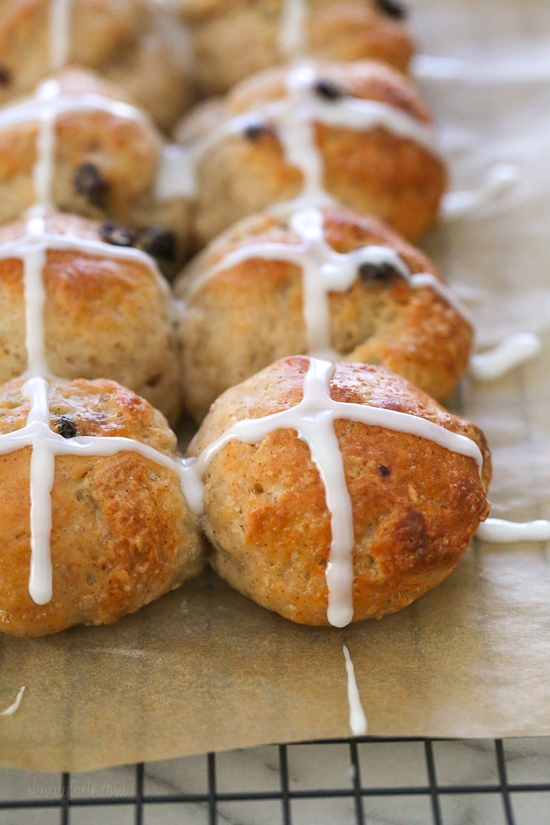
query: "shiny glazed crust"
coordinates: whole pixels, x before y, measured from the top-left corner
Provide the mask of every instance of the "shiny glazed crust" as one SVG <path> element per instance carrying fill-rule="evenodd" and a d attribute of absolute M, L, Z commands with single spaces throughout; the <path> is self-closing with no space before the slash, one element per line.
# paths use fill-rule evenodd
<path fill-rule="evenodd" d="M 133 452 L 121 452 L 109 457 L 57 456 L 52 499 L 53 526 L 50 540 L 53 569 L 53 601 L 43 606 L 34 603 L 28 593 L 30 556 L 29 499 L 30 447 L 0 456 L 0 494 L 5 507 L 0 526 L 0 545 L 3 557 L 0 567 L 0 631 L 16 636 L 36 636 L 56 632 L 76 624 L 109 624 L 143 606 L 199 573 L 203 566 L 203 549 L 196 518 L 188 510 L 177 473 Z M 79 380 L 72 382 L 50 381 L 49 398 L 52 430 L 59 431 L 59 416 L 67 416 L 75 423 L 77 435 L 134 438 L 171 457 L 176 455 L 176 440 L 161 414 L 145 401 L 112 381 L 101 380 L 90 382 Z M 0 386 L 0 433 L 8 433 L 25 426 L 30 404 L 21 394 L 22 380 Z"/>
<path fill-rule="evenodd" d="M 433 226 L 437 218 L 440 200 L 446 186 L 446 171 L 443 161 L 426 147 L 411 139 L 393 134 L 381 125 L 366 131 L 318 123 L 314 127 L 316 144 L 324 163 L 324 188 L 340 202 L 371 214 L 385 221 L 410 240 L 416 240 Z M 303 175 L 298 168 L 287 163 L 283 147 L 275 130 L 266 129 L 251 141 L 244 132 L 232 134 L 214 143 L 205 153 L 198 165 L 198 186 L 193 230 L 196 247 L 202 246 L 237 220 L 279 202 L 288 201 L 300 195 Z M 419 98 L 412 84 L 393 70 L 375 62 L 359 62 L 351 64 L 316 64 L 318 79 L 333 84 L 344 93 L 362 99 L 382 102 L 406 113 L 423 125 L 432 125 L 431 115 Z M 185 140 L 204 135 L 236 115 L 255 112 L 263 106 L 286 96 L 285 78 L 289 69 L 271 69 L 246 80 L 233 89 L 222 105 L 218 100 L 200 106 L 185 119 L 178 130 L 179 140 Z"/>
<path fill-rule="evenodd" d="M 331 397 L 338 401 L 367 404 L 421 416 L 476 441 L 484 456 L 483 483 L 474 460 L 412 435 L 340 419 L 335 425 L 353 509 L 354 531 L 354 621 L 382 616 L 405 607 L 441 582 L 453 570 L 479 524 L 490 512 L 485 493 L 491 474 L 490 454 L 482 431 L 473 424 L 449 414 L 432 399 L 387 369 L 359 364 L 338 364 L 331 382 Z M 212 546 L 210 561 L 215 570 L 242 594 L 300 624 L 327 625 L 327 591 L 325 572 L 331 538 L 330 518 L 320 477 L 306 444 L 298 439 L 294 430 L 275 430 L 258 443 L 246 444 L 233 439 L 213 458 L 205 473 L 205 510 L 201 523 Z M 239 419 L 260 417 L 298 404 L 309 359 L 294 357 L 281 360 L 219 397 L 190 446 L 190 454 L 197 455 Z"/>
<path fill-rule="evenodd" d="M 169 129 L 190 103 L 193 95 L 189 74 L 190 55 L 185 59 L 190 47 L 186 34 L 173 15 L 148 0 L 73 0 L 70 14 L 69 63 L 94 70 L 118 83 L 138 106 L 145 108 L 162 129 Z M 0 67 L 3 80 L 0 84 L 0 104 L 30 91 L 46 76 L 51 73 L 49 16 L 51 0 L 13 0 L 0 4 Z"/>
<path fill-rule="evenodd" d="M 195 71 L 202 91 L 207 95 L 221 94 L 248 75 L 284 61 L 285 57 L 278 43 L 284 0 L 259 0 L 253 3 L 242 0 L 235 2 L 209 2 L 184 0 L 181 6 L 182 19 L 190 26 L 195 62 Z M 306 51 L 308 57 L 335 61 L 380 60 L 405 73 L 414 52 L 414 43 L 405 22 L 384 14 L 379 3 L 370 0 L 307 0 Z"/>
<path fill-rule="evenodd" d="M 105 244 L 100 253 L 91 255 L 78 250 L 49 250 L 42 273 L 46 296 L 44 313 L 46 361 L 52 373 L 64 378 L 113 379 L 146 398 L 175 424 L 181 412 L 180 364 L 174 302 L 162 276 L 144 262 L 138 260 L 115 258 L 116 248 Z M 0 384 L 21 375 L 27 367 L 27 354 L 25 342 L 25 307 L 22 259 L 17 257 L 0 258 Z M 104 240 L 103 225 L 73 216 L 58 214 L 49 214 L 46 220 L 47 231 L 73 239 Z M 0 228 L 0 246 L 25 234 L 25 222 L 20 222 Z"/>
<path fill-rule="evenodd" d="M 176 294 L 184 298 L 180 326 L 183 366 L 182 376 L 186 409 L 200 422 L 214 399 L 224 390 L 265 367 L 281 356 L 307 352 L 301 268 L 291 263 L 257 257 L 210 276 L 211 269 L 222 263 L 232 251 L 249 245 L 276 242 L 291 245 L 301 242 L 285 221 L 265 214 L 243 220 L 211 245 L 185 270 L 175 285 Z M 466 369 L 473 339 L 471 323 L 430 287 L 412 288 L 394 271 L 384 280 L 358 278 L 347 292 L 330 292 L 331 344 L 343 360 L 386 365 L 440 401 L 449 396 Z M 369 245 L 386 246 L 396 251 L 412 273 L 430 273 L 442 280 L 436 269 L 426 257 L 382 223 L 349 208 L 333 207 L 323 210 L 325 240 L 341 254 Z"/>

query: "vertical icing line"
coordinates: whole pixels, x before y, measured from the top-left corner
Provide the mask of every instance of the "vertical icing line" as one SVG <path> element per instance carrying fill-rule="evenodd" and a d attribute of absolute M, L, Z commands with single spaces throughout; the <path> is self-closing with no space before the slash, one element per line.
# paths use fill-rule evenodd
<path fill-rule="evenodd" d="M 289 219 L 289 228 L 300 237 L 300 244 L 265 242 L 248 244 L 229 253 L 223 261 L 210 269 L 190 287 L 190 295 L 212 276 L 250 259 L 279 260 L 298 265 L 302 268 L 303 292 L 303 314 L 306 330 L 307 354 L 323 359 L 338 360 L 339 354 L 332 349 L 330 339 L 330 312 L 329 295 L 331 291 L 346 292 L 357 279 L 358 270 L 362 264 L 391 265 L 405 281 L 411 290 L 427 287 L 432 289 L 470 323 L 469 315 L 448 286 L 430 273 L 411 273 L 407 265 L 392 248 L 372 244 L 358 248 L 348 253 L 339 253 L 330 246 L 325 236 L 323 212 L 314 207 L 297 210 Z"/>
<path fill-rule="evenodd" d="M 277 40 L 280 51 L 285 58 L 291 60 L 299 57 L 303 55 L 307 49 L 307 34 L 306 27 L 308 15 L 308 0 L 283 0 L 283 6 L 281 14 L 281 21 Z"/>
<path fill-rule="evenodd" d="M 50 71 L 57 71 L 67 64 L 70 50 L 70 27 L 72 7 L 72 0 L 50 0 L 49 13 L 49 67 Z"/>
<path fill-rule="evenodd" d="M 339 627 L 347 625 L 353 619 L 353 551 L 354 541 L 352 505 L 345 478 L 343 459 L 334 429 L 334 422 L 341 419 L 355 421 L 415 435 L 432 441 L 454 452 L 474 459 L 481 471 L 483 459 L 480 449 L 472 439 L 449 430 L 427 419 L 393 410 L 355 403 L 334 401 L 330 394 L 330 381 L 335 369 L 335 363 L 310 357 L 308 370 L 304 376 L 302 400 L 294 407 L 260 418 L 239 420 L 203 450 L 199 456 L 185 465 L 185 472 L 194 475 L 193 481 L 187 478 L 186 485 L 191 494 L 190 507 L 200 514 L 203 505 L 201 479 L 210 461 L 228 443 L 234 439 L 247 443 L 256 443 L 277 429 L 294 429 L 298 437 L 308 445 L 312 459 L 318 469 L 324 489 L 331 522 L 331 542 L 326 574 L 328 593 L 327 617 L 330 624 Z"/>
<path fill-rule="evenodd" d="M 289 96 L 288 111 L 280 115 L 276 119 L 287 162 L 300 170 L 303 176 L 302 189 L 298 199 L 318 203 L 334 203 L 335 201 L 324 188 L 324 160 L 315 140 L 315 124 L 311 107 L 312 94 L 311 89 L 316 77 L 314 69 L 304 64 L 291 69 L 286 78 L 287 91 Z"/>
<path fill-rule="evenodd" d="M 348 648 L 344 644 L 343 649 L 346 664 L 346 668 L 348 680 L 347 686 L 349 709 L 349 722 L 352 733 L 356 736 L 365 735 L 367 732 L 367 720 L 362 705 L 357 684 L 354 666 Z"/>
<path fill-rule="evenodd" d="M 46 209 L 51 206 L 51 191 L 53 176 L 53 170 L 55 158 L 55 133 L 56 109 L 53 104 L 59 98 L 60 92 L 59 83 L 55 80 L 47 80 L 38 87 L 36 94 L 39 117 L 39 128 L 36 143 L 36 160 L 33 170 L 33 180 L 37 206 Z"/>
<path fill-rule="evenodd" d="M 38 375 L 51 376 L 45 354 L 45 310 L 46 295 L 43 277 L 43 272 L 46 261 L 45 226 L 44 218 L 38 215 L 30 217 L 27 222 L 27 234 L 19 249 L 22 258 L 23 270 L 26 333 L 25 338 L 27 357 L 27 367 L 24 374 L 30 377 Z"/>
<path fill-rule="evenodd" d="M 48 603 L 52 597 L 52 570 L 50 544 L 52 521 L 51 491 L 53 486 L 55 467 L 55 455 L 46 439 L 38 437 L 34 439 L 32 446 L 30 473 L 30 496 L 31 560 L 29 582 L 29 593 L 36 604 L 42 605 Z M 32 427 L 40 433 L 44 428 L 50 431 L 50 420 L 47 381 L 38 375 L 27 380 L 22 389 L 22 393 L 30 402 L 31 406 L 26 425 Z"/>

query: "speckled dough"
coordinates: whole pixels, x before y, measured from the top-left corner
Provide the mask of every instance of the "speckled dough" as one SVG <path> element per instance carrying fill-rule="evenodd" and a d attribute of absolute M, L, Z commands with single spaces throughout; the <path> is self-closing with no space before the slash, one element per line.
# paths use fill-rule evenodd
<path fill-rule="evenodd" d="M 208 0 L 183 0 L 179 3 L 184 21 L 189 25 L 192 39 L 196 75 L 204 92 L 209 95 L 222 93 L 247 76 L 289 58 L 280 44 L 282 21 L 285 0 L 244 0 L 212 2 Z M 306 20 L 304 28 L 304 53 L 313 58 L 340 61 L 375 59 L 384 62 L 405 73 L 414 51 L 414 43 L 405 22 L 397 13 L 397 3 L 392 3 L 395 15 L 387 14 L 388 4 L 371 0 L 306 0 Z"/>
<path fill-rule="evenodd" d="M 335 400 L 391 409 L 422 417 L 476 441 L 484 457 L 483 483 L 473 458 L 461 456 L 420 437 L 341 419 L 334 423 L 343 460 L 346 480 L 352 504 L 355 542 L 353 550 L 354 579 L 353 586 L 354 621 L 398 611 L 437 585 L 453 570 L 479 524 L 490 512 L 485 493 L 491 474 L 490 456 L 483 433 L 473 424 L 449 414 L 432 399 L 386 368 L 354 364 L 338 364 L 331 382 L 331 396 Z M 212 545 L 211 562 L 219 574 L 244 595 L 294 621 L 314 625 L 327 625 L 327 589 L 325 573 L 332 533 L 324 489 L 306 443 L 291 429 L 274 431 L 256 444 L 246 444 L 233 439 L 213 458 L 205 473 L 205 510 L 201 523 Z M 308 359 L 295 357 L 281 360 L 221 396 L 213 406 L 189 449 L 196 456 L 239 419 L 256 418 L 295 406 L 300 401 Z"/>
<path fill-rule="evenodd" d="M 4 509 L 0 527 L 0 545 L 3 557 L 0 567 L 0 631 L 17 636 L 37 636 L 55 632 L 77 624 L 107 624 L 133 612 L 199 573 L 203 566 L 204 553 L 196 518 L 188 510 L 177 473 L 131 451 L 105 457 L 65 455 L 56 457 L 52 502 L 51 550 L 53 569 L 53 599 L 43 607 L 34 603 L 28 593 L 30 554 L 29 499 L 30 481 L 29 470 L 31 450 L 27 448 L 0 456 L 0 488 Z M 176 456 L 176 439 L 160 413 L 142 399 L 111 381 L 49 382 L 51 429 L 58 432 L 60 415 L 70 417 L 78 436 L 128 437 L 141 442 L 170 457 Z M 0 433 L 8 433 L 25 426 L 30 404 L 21 394 L 22 380 L 0 386 Z"/>
<path fill-rule="evenodd" d="M 183 252 L 187 236 L 188 204 L 180 197 L 158 202 L 155 191 L 157 174 L 162 158 L 163 140 L 147 116 L 136 109 L 136 118 L 96 110 L 65 112 L 55 119 L 55 161 L 51 195 L 52 202 L 61 210 L 96 218 L 108 217 L 117 222 L 140 228 L 151 227 L 161 228 L 176 234 L 174 260 L 165 262 L 169 268 Z M 0 121 L 0 224 L 17 218 L 36 202 L 33 172 L 37 157 L 38 119 L 3 126 Z M 126 102 L 119 88 L 102 80 L 91 72 L 67 69 L 57 76 L 62 95 L 96 94 L 116 101 Z"/>
<path fill-rule="evenodd" d="M 302 269 L 286 261 L 254 257 L 224 270 L 216 270 L 234 250 L 272 243 L 295 245 L 301 241 L 285 220 L 263 214 L 243 220 L 215 242 L 196 258 L 174 285 L 176 294 L 184 299 L 180 325 L 182 349 L 185 407 L 199 421 L 205 416 L 209 406 L 220 393 L 283 356 L 307 352 Z M 360 278 L 345 292 L 330 291 L 331 345 L 342 360 L 382 364 L 399 373 L 439 400 L 447 398 L 466 369 L 474 335 L 470 323 L 431 287 L 411 288 L 402 276 L 392 269 Z M 333 207 L 322 210 L 326 243 L 341 254 L 367 246 L 386 246 L 396 251 L 412 273 L 429 273 L 441 278 L 428 258 L 378 221 L 349 208 Z"/>
<path fill-rule="evenodd" d="M 241 218 L 279 202 L 300 197 L 304 182 L 302 172 L 288 162 L 276 129 L 266 120 L 267 128 L 247 132 L 246 128 L 212 139 L 216 129 L 223 130 L 227 121 L 245 113 L 260 115 L 265 106 L 288 96 L 286 84 L 289 69 L 269 70 L 246 80 L 233 89 L 224 102 L 215 101 L 200 105 L 179 126 L 178 139 L 193 146 L 202 138 L 207 142 L 198 163 L 197 186 L 193 231 L 196 245 L 200 247 Z M 314 122 L 314 139 L 321 156 L 325 190 L 339 201 L 385 220 L 410 240 L 416 240 L 433 226 L 437 218 L 440 200 L 446 186 L 446 171 L 442 159 L 430 149 L 413 139 L 392 133 L 384 125 L 364 130 Z M 317 81 L 336 89 L 341 95 L 381 102 L 408 115 L 418 124 L 431 127 L 433 123 L 429 112 L 420 100 L 412 84 L 393 70 L 375 62 L 357 62 L 352 64 L 318 63 L 315 68 Z"/>
<path fill-rule="evenodd" d="M 115 380 L 146 398 L 175 424 L 181 412 L 179 353 L 174 302 L 167 284 L 153 266 L 143 261 L 115 257 L 116 247 L 105 244 L 100 253 L 91 255 L 79 250 L 49 250 L 42 276 L 46 297 L 44 312 L 45 330 L 45 357 L 51 372 L 65 378 L 107 378 Z M 20 221 L 15 224 L 0 228 L 0 383 L 21 375 L 27 367 L 23 263 L 19 257 L 2 258 L 2 245 L 25 235 L 25 221 Z M 109 236 L 104 226 L 69 215 L 51 214 L 46 219 L 46 231 L 71 238 L 99 241 Z"/>
<path fill-rule="evenodd" d="M 142 0 L 72 0 L 69 19 L 68 61 L 72 64 L 90 68 L 121 85 L 136 104 L 146 109 L 162 128 L 169 129 L 191 101 L 193 96 L 189 75 L 191 59 L 188 38 L 184 29 L 170 12 L 161 9 L 159 4 Z M 50 17 L 51 0 L 14 0 L 0 4 L 0 103 L 32 90 L 37 83 L 51 72 Z"/>

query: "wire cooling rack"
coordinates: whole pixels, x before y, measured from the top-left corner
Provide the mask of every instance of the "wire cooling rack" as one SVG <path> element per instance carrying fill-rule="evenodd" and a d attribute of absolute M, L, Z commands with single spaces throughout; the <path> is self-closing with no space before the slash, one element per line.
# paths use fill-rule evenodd
<path fill-rule="evenodd" d="M 461 757 L 459 741 L 412 738 L 358 738 L 272 746 L 270 750 L 275 759 L 276 788 L 247 790 L 229 789 L 221 778 L 224 763 L 245 752 L 206 755 L 202 758 L 203 792 L 187 792 L 154 788 L 148 791 L 148 769 L 164 763 L 138 764 L 126 769 L 124 786 L 109 783 L 109 771 L 101 772 L 101 783 L 80 774 L 50 775 L 48 784 L 44 784 L 44 775 L 25 774 L 26 781 L 14 798 L 0 800 L 0 822 L 16 825 L 24 823 L 78 823 L 83 810 L 87 810 L 86 822 L 145 825 L 150 822 L 203 822 L 207 825 L 224 825 L 231 823 L 298 825 L 325 822 L 341 825 L 369 825 L 411 823 L 426 825 L 445 825 L 457 822 L 475 825 L 544 825 L 550 822 L 550 747 L 546 747 L 550 740 L 535 740 L 546 744 L 538 754 L 537 766 L 527 758 L 520 773 L 516 770 L 518 740 L 485 740 L 461 743 L 483 757 L 485 771 L 472 766 L 477 781 L 455 782 Z M 297 751 L 320 755 L 331 763 L 330 748 L 337 748 L 341 762 L 343 749 L 348 758 L 347 781 L 329 783 L 331 787 L 296 788 L 293 779 L 292 761 Z M 402 784 L 388 782 L 388 773 L 373 775 L 368 766 L 377 764 L 384 751 L 384 760 L 398 761 L 405 747 L 413 758 L 415 780 L 402 775 Z M 326 818 L 327 805 L 346 800 L 346 814 L 336 812 L 333 818 Z M 186 759 L 171 761 L 182 770 L 177 786 L 185 787 Z M 382 812 L 389 800 L 401 802 L 400 813 Z M 269 812 L 261 813 L 261 803 L 269 803 Z M 234 817 L 227 811 L 238 802 Z M 315 813 L 325 809 L 325 819 Z M 248 751 L 254 757 L 257 749 Z M 22 772 L 12 772 L 21 778 Z"/>

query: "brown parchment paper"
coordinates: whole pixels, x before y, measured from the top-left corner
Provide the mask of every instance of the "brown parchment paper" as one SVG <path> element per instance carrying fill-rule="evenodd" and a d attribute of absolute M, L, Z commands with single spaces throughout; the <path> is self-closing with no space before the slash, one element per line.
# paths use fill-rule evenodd
<path fill-rule="evenodd" d="M 440 588 L 398 615 L 341 630 L 298 627 L 248 602 L 210 573 L 110 628 L 80 628 L 40 640 L 1 639 L 0 707 L 11 705 L 21 685 L 27 686 L 21 706 L 13 716 L 0 717 L 0 764 L 37 770 L 77 770 L 273 742 L 349 735 L 347 689 L 343 644 L 350 650 L 371 734 L 476 737 L 550 735 L 550 572 L 546 545 L 532 544 L 499 547 L 475 542 L 455 572 Z M 460 69 L 458 77 L 419 80 L 423 93 L 438 114 L 455 190 L 479 186 L 489 168 L 498 161 L 516 165 L 518 182 L 507 192 L 464 217 L 442 226 L 425 245 L 471 307 L 478 325 L 480 346 L 488 346 L 512 331 L 540 332 L 544 349 L 538 359 L 491 385 L 467 380 L 453 405 L 485 428 L 494 452 L 493 515 L 519 520 L 550 516 L 550 114 L 550 10 L 545 0 L 501 0 L 415 0 L 413 21 L 423 52 L 461 59 L 460 64 L 438 64 L 441 74 Z"/>

